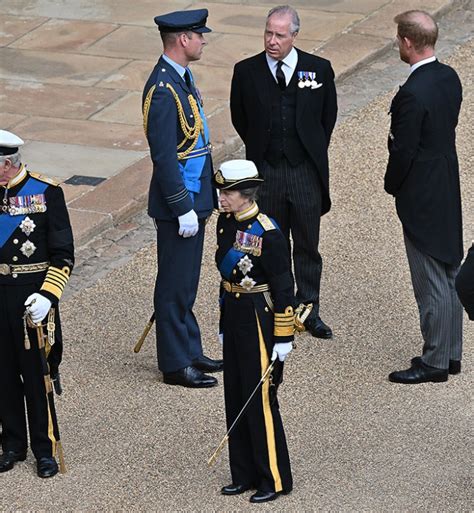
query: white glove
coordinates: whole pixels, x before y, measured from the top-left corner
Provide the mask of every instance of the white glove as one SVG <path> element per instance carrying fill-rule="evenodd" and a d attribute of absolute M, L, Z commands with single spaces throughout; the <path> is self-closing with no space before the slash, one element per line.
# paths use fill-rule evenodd
<path fill-rule="evenodd" d="M 199 228 L 199 224 L 197 215 L 194 210 L 191 210 L 185 214 L 178 216 L 179 226 L 179 235 L 185 238 L 195 236 L 198 232 Z"/>
<path fill-rule="evenodd" d="M 27 298 L 24 304 L 25 306 L 29 307 L 29 311 L 31 316 L 32 321 L 36 324 L 40 322 L 45 318 L 49 311 L 51 307 L 51 301 L 44 296 L 38 293 L 34 293 Z"/>
<path fill-rule="evenodd" d="M 223 333 L 219 333 L 219 341 L 222 346 L 224 342 L 224 337 Z"/>
<path fill-rule="evenodd" d="M 293 347 L 292 342 L 287 342 L 285 343 L 275 343 L 273 349 L 271 360 L 275 361 L 277 357 L 282 363 L 291 351 L 292 351 Z"/>

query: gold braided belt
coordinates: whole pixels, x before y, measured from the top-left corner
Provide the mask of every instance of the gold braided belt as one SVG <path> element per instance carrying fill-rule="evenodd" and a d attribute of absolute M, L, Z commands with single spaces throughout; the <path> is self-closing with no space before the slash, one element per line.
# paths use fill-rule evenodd
<path fill-rule="evenodd" d="M 6 276 L 16 274 L 25 274 L 39 272 L 47 270 L 50 265 L 50 262 L 41 262 L 37 263 L 17 265 L 12 265 L 4 263 L 0 263 L 0 275 Z"/>
<path fill-rule="evenodd" d="M 222 280 L 222 284 L 224 288 L 227 292 L 236 293 L 245 293 L 243 294 L 260 293 L 265 292 L 270 290 L 270 286 L 267 284 L 255 285 L 249 289 L 245 288 L 240 285 L 226 281 L 227 280 Z"/>

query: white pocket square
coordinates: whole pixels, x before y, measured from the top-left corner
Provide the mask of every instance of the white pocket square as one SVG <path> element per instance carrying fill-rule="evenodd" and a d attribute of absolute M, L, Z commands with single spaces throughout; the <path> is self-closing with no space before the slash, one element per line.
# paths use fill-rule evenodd
<path fill-rule="evenodd" d="M 316 83 L 318 82 L 315 83 L 311 85 L 311 89 L 317 89 L 323 86 L 323 83 Z"/>

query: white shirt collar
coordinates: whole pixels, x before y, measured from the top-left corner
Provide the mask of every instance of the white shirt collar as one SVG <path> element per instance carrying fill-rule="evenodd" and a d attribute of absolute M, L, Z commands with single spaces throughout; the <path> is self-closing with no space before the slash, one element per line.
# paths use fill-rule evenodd
<path fill-rule="evenodd" d="M 298 58 L 297 50 L 293 47 L 289 53 L 282 61 L 286 66 L 281 67 L 285 71 L 286 67 L 290 68 L 292 72 L 295 70 L 297 64 Z M 272 71 L 276 71 L 276 67 L 278 62 L 279 61 L 266 54 L 267 63 Z"/>
<path fill-rule="evenodd" d="M 186 70 L 186 68 L 177 63 L 165 54 L 162 54 L 163 59 L 175 69 L 180 76 L 182 78 L 183 78 Z"/>
<path fill-rule="evenodd" d="M 281 61 L 285 64 L 282 66 L 282 70 L 285 76 L 286 84 L 289 84 L 297 65 L 298 61 L 298 54 L 295 48 L 293 47 L 289 54 Z M 277 65 L 279 61 L 266 54 L 267 63 L 272 74 L 276 81 L 276 73 Z"/>
<path fill-rule="evenodd" d="M 436 56 L 432 56 L 432 57 L 427 58 L 420 61 L 412 65 L 410 69 L 410 74 L 420 67 L 426 64 L 436 61 Z"/>

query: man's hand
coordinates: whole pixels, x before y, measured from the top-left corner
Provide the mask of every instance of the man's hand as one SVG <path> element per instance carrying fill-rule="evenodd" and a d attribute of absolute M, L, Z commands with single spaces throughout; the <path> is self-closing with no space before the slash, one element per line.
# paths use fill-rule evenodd
<path fill-rule="evenodd" d="M 178 216 L 179 226 L 179 235 L 185 238 L 194 236 L 198 233 L 199 227 L 199 223 L 197 215 L 194 210 L 191 210 L 185 214 Z"/>
<path fill-rule="evenodd" d="M 271 361 L 275 361 L 277 357 L 282 363 L 291 351 L 292 351 L 293 347 L 292 342 L 288 342 L 284 343 L 275 343 L 273 349 Z"/>
<path fill-rule="evenodd" d="M 38 293 L 34 293 L 27 298 L 24 304 L 25 306 L 29 307 L 29 311 L 31 316 L 32 321 L 36 324 L 40 322 L 45 318 L 49 311 L 51 307 L 51 301 L 42 295 Z"/>

